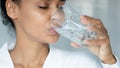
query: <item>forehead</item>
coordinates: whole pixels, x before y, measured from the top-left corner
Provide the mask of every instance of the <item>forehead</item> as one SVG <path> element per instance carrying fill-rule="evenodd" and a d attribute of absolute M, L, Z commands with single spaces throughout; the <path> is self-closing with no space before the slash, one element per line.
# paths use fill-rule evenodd
<path fill-rule="evenodd" d="M 36 0 L 39 1 L 55 1 L 53 0 Z M 54 0 L 57 1 L 67 1 L 65 0 Z"/>
<path fill-rule="evenodd" d="M 61 1 L 65 2 L 67 0 L 21 0 L 22 2 L 25 1 L 23 2 L 27 1 L 25 2 L 32 2 L 30 1 L 34 2 L 45 1 L 46 2 L 57 1 Z"/>
<path fill-rule="evenodd" d="M 41 2 L 50 2 L 54 1 L 61 2 L 66 2 L 66 0 L 21 0 L 21 2 L 27 4 L 28 3 Z"/>

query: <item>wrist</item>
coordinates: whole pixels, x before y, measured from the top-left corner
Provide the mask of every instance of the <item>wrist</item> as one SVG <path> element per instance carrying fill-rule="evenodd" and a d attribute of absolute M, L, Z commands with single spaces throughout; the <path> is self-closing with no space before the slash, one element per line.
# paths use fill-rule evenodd
<path fill-rule="evenodd" d="M 105 64 L 115 64 L 117 61 L 114 55 L 110 56 L 109 56 L 106 58 L 101 59 L 101 61 Z"/>

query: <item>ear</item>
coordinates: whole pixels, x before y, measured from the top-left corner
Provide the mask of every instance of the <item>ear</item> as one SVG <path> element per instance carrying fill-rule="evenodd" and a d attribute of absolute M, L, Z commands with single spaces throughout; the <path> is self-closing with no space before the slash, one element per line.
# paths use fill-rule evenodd
<path fill-rule="evenodd" d="M 8 16 L 12 19 L 16 19 L 17 17 L 17 5 L 11 0 L 6 0 L 6 11 Z"/>

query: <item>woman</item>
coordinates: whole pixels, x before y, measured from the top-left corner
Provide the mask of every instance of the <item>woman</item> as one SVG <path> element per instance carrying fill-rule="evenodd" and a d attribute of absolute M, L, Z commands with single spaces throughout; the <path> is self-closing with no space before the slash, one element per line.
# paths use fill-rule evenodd
<path fill-rule="evenodd" d="M 7 25 L 7 24 L 11 24 L 11 25 L 14 29 L 16 33 L 16 40 L 15 47 L 11 50 L 8 49 L 9 44 L 6 43 L 0 50 L 0 55 L 3 57 L 0 57 L 0 68 L 90 68 L 88 67 L 95 68 L 120 68 L 118 65 L 119 65 L 119 63 L 114 56 L 111 49 L 110 44 L 109 37 L 106 30 L 103 25 L 101 21 L 97 19 L 87 16 L 80 16 L 82 23 L 86 25 L 91 23 L 95 25 L 95 26 L 90 27 L 89 25 L 88 29 L 97 32 L 98 36 L 97 39 L 92 40 L 88 40 L 84 41 L 88 46 L 86 46 L 89 50 L 99 57 L 99 60 L 100 58 L 101 62 L 99 62 L 83 55 L 77 52 L 68 52 L 61 50 L 53 48 L 50 46 L 49 45 L 50 43 L 54 43 L 58 40 L 59 36 L 59 34 L 53 30 L 50 26 L 50 18 L 52 14 L 52 12 L 56 10 L 60 7 L 65 4 L 65 0 L 1 0 L 1 10 L 4 23 L 3 21 L 3 23 Z M 74 43 L 72 43 L 72 46 L 77 47 L 78 47 L 78 45 Z"/>

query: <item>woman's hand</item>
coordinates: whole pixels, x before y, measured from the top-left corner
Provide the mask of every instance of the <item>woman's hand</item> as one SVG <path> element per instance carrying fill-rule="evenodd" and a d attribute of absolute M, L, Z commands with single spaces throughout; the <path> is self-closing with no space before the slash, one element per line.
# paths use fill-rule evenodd
<path fill-rule="evenodd" d="M 85 40 L 84 43 L 88 45 L 86 46 L 90 51 L 96 55 L 101 59 L 103 63 L 109 64 L 113 64 L 117 61 L 116 60 L 112 52 L 110 44 L 110 40 L 106 29 L 102 23 L 99 19 L 96 19 L 92 17 L 86 16 L 81 16 L 80 18 L 82 23 L 87 26 L 87 29 L 91 31 L 93 31 L 97 33 L 97 35 L 96 39 L 90 40 Z M 75 43 L 73 42 L 71 45 L 75 47 L 80 47 Z M 89 26 L 89 24 L 92 24 L 92 26 Z"/>

